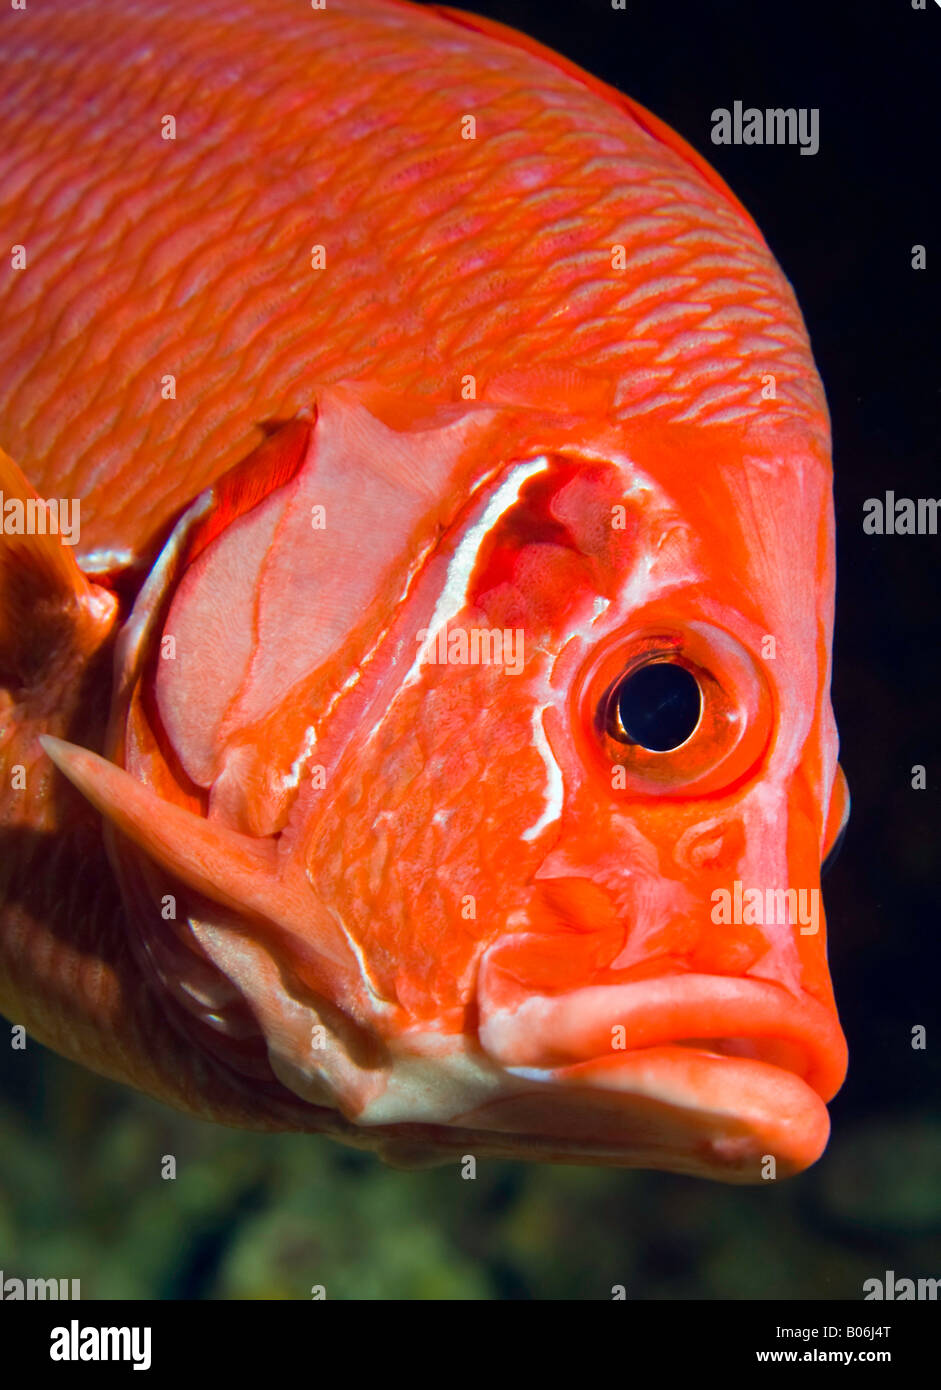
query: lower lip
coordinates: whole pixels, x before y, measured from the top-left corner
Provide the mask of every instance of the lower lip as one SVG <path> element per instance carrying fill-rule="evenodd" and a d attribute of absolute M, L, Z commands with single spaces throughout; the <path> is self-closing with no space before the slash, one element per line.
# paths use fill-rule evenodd
<path fill-rule="evenodd" d="M 519 1068 L 509 1069 L 520 1089 L 459 1118 L 460 1125 L 514 1135 L 513 1147 L 519 1152 L 563 1162 L 587 1161 L 625 1167 L 652 1168 L 743 1184 L 787 1177 L 807 1167 L 821 1155 L 829 1135 L 828 1111 L 816 1091 L 791 1072 L 759 1060 L 720 1056 L 685 1046 L 665 1046 L 542 1072 Z"/>

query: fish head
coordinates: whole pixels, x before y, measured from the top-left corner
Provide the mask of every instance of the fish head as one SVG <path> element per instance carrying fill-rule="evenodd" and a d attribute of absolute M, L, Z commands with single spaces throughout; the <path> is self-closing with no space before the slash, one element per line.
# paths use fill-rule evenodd
<path fill-rule="evenodd" d="M 704 430 L 665 425 L 581 465 L 532 481 L 507 529 L 518 539 L 512 594 L 506 587 L 507 556 L 493 539 L 496 574 L 484 564 L 476 587 L 491 622 L 510 624 L 516 612 L 533 647 L 528 706 L 534 723 L 527 788 L 541 787 L 545 801 L 518 807 L 521 845 L 505 845 L 506 868 L 525 864 L 523 895 L 481 957 L 477 996 L 479 1035 L 489 1055 L 546 1090 L 495 1105 L 512 1124 L 551 1127 L 570 1105 L 569 1133 L 599 1140 L 605 1125 L 641 1163 L 733 1179 L 796 1171 L 819 1156 L 829 1131 L 825 1105 L 845 1075 L 846 1053 L 827 970 L 819 871 L 849 808 L 829 698 L 833 579 L 829 463 L 820 441 L 802 422 Z M 537 852 L 538 864 L 524 858 L 523 843 Z M 514 786 L 509 766 L 498 783 Z"/>
<path fill-rule="evenodd" d="M 120 640 L 109 762 L 48 745 L 60 765 L 112 821 L 111 848 L 142 963 L 162 981 L 175 1022 L 252 1085 L 279 1084 L 314 1117 L 337 1113 L 354 1136 L 385 1152 L 444 1158 L 461 1151 L 663 1168 L 740 1182 L 788 1174 L 815 1160 L 828 1138 L 826 1102 L 842 1082 L 846 1056 L 827 971 L 818 870 L 845 810 L 829 691 L 834 552 L 826 444 L 801 420 L 659 425 L 631 433 L 612 423 L 484 404 L 416 421 L 364 389 L 335 387 L 320 392 L 314 418 L 292 422 L 188 510 L 156 565 Z"/>

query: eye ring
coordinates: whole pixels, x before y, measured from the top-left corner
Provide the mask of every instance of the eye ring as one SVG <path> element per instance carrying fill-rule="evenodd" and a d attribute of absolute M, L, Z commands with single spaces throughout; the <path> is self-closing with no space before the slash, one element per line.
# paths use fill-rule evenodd
<path fill-rule="evenodd" d="M 640 658 L 614 681 L 601 704 L 606 732 L 615 742 L 639 747 L 649 753 L 664 754 L 677 752 L 694 737 L 703 717 L 704 700 L 702 687 L 694 671 L 673 652 Z"/>
<path fill-rule="evenodd" d="M 752 644 L 748 646 L 727 628 L 698 617 L 676 619 L 672 613 L 644 614 L 646 620 L 610 633 L 589 655 L 572 690 L 573 726 L 585 765 L 618 796 L 684 798 L 724 792 L 756 772 L 772 745 L 777 716 L 774 689 Z M 687 690 L 698 697 L 677 742 L 667 738 L 662 748 L 652 748 L 639 741 L 628 710 L 625 721 L 619 697 L 626 684 L 647 667 L 657 673 L 644 679 L 663 678 L 665 665 L 688 672 Z"/>

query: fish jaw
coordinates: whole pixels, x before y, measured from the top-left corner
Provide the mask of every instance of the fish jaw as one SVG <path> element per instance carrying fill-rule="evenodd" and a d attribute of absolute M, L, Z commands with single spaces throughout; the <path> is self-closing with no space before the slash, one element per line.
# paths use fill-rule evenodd
<path fill-rule="evenodd" d="M 828 1110 L 818 1094 L 790 1072 L 756 1061 L 732 1060 L 677 1046 L 642 1050 L 619 1059 L 609 1057 L 554 1070 L 515 1069 L 510 1074 L 530 1087 L 463 1116 L 464 1122 L 485 1130 L 513 1132 L 523 1153 L 528 1139 L 564 1134 L 565 1154 L 630 1168 L 656 1169 L 735 1184 L 750 1184 L 793 1176 L 814 1163 L 824 1151 L 830 1132 Z"/>
<path fill-rule="evenodd" d="M 678 973 L 628 983 L 585 987 L 555 996 L 530 994 L 499 961 L 516 944 L 510 940 L 486 953 L 479 983 L 481 1041 L 488 1054 L 513 1076 L 541 1086 L 517 1098 L 502 1100 L 473 1117 L 476 1123 L 565 1133 L 572 1142 L 622 1145 L 625 1165 L 662 1168 L 740 1183 L 791 1175 L 817 1160 L 827 1141 L 829 1126 L 825 1104 L 840 1086 L 846 1067 L 846 1046 L 833 1013 L 805 993 L 799 998 L 766 981 Z"/>

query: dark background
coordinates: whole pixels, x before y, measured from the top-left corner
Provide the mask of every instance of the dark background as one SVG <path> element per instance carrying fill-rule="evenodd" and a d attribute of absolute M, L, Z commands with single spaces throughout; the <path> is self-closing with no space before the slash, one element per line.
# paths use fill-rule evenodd
<path fill-rule="evenodd" d="M 799 294 L 832 412 L 838 536 L 838 600 L 833 689 L 854 813 L 845 846 L 825 885 L 834 984 L 850 1046 L 850 1076 L 831 1108 L 834 1138 L 818 1166 L 794 1180 L 762 1189 L 736 1189 L 662 1174 L 483 1163 L 476 1182 L 461 1181 L 453 1169 L 405 1175 L 321 1139 L 238 1134 L 189 1120 L 55 1058 L 36 1045 L 0 1073 L 0 1249 L 5 1274 L 81 1277 L 83 1296 L 306 1298 L 322 1282 L 331 1298 L 609 1298 L 612 1284 L 626 1284 L 630 1298 L 860 1298 L 867 1277 L 941 1277 L 941 1163 L 938 870 L 939 536 L 866 536 L 862 503 L 891 489 L 900 497 L 938 496 L 941 353 L 938 349 L 940 7 L 912 10 L 910 0 L 865 4 L 630 0 L 624 13 L 599 0 L 480 0 L 475 9 L 531 34 L 650 107 L 712 162 L 751 211 Z M 801 157 L 798 148 L 712 146 L 710 112 L 737 99 L 748 105 L 820 108 L 820 153 Z M 177 1156 L 177 1182 L 161 1182 L 156 1154 Z M 910 268 L 915 243 L 927 246 L 927 270 Z M 910 1047 L 915 1024 L 927 1026 L 927 1051 Z M 915 763 L 927 767 L 927 790 L 910 787 Z"/>

